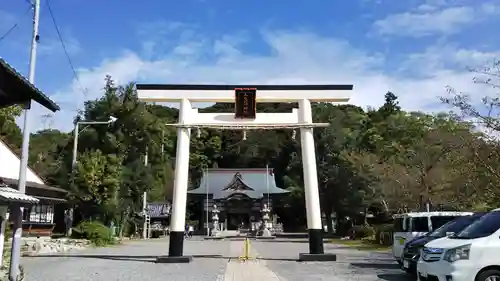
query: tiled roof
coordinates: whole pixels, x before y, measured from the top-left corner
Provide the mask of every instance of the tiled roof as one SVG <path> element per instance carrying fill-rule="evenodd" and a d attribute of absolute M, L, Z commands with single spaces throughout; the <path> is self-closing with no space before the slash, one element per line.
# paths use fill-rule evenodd
<path fill-rule="evenodd" d="M 17 190 L 9 187 L 0 187 L 0 204 L 1 202 L 18 203 L 27 203 L 36 204 L 40 201 L 37 198 L 21 193 Z"/>
<path fill-rule="evenodd" d="M 22 103 L 31 100 L 33 100 L 53 112 L 60 110 L 60 107 L 51 100 L 36 87 L 31 83 L 22 75 L 6 62 L 4 59 L 0 58 L 0 108 Z"/>
<path fill-rule="evenodd" d="M 265 169 L 209 169 L 202 179 L 199 187 L 187 192 L 191 194 L 212 194 L 213 199 L 219 199 L 226 198 L 235 193 L 242 193 L 254 199 L 261 198 L 266 194 L 279 194 L 286 193 L 289 191 L 277 187 L 275 181 L 274 174 Z M 235 182 L 235 179 L 244 184 L 247 188 L 241 188 L 231 187 L 230 185 Z"/>
<path fill-rule="evenodd" d="M 40 184 L 35 182 L 27 181 L 26 183 L 26 187 L 48 190 L 54 191 L 67 194 L 68 193 L 70 193 L 68 191 L 60 188 Z M 8 185 L 15 187 L 19 184 L 17 179 L 12 179 L 4 177 L 0 177 L 0 182 L 2 182 Z"/>

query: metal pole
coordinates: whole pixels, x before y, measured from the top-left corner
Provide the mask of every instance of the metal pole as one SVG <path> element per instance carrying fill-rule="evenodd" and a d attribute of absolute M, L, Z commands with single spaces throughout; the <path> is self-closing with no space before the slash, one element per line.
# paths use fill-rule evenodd
<path fill-rule="evenodd" d="M 164 148 L 164 130 L 162 130 L 161 143 L 161 159 L 163 162 Z"/>
<path fill-rule="evenodd" d="M 209 224 L 209 207 L 208 203 L 209 199 L 208 190 L 209 186 L 208 181 L 208 168 L 205 168 L 205 177 L 206 195 L 206 204 L 205 202 L 206 208 L 206 224 L 207 236 L 210 235 Z"/>
<path fill-rule="evenodd" d="M 23 210 L 20 205 L 16 205 L 12 208 L 14 220 L 12 245 L 11 254 L 11 261 L 9 271 L 9 281 L 16 281 L 19 274 L 20 251 L 22 232 L 22 224 Z M 22 151 L 19 175 L 18 189 L 21 193 L 25 193 L 27 167 L 28 165 L 30 132 L 29 123 L 29 113 L 31 101 L 28 101 L 24 106 L 24 115 L 23 138 Z M 39 9 L 40 11 L 40 0 L 34 0 L 33 7 L 34 14 L 33 15 L 33 30 L 30 57 L 30 63 L 28 79 L 30 83 L 34 83 L 36 62 L 36 54 L 38 39 Z"/>
<path fill-rule="evenodd" d="M 79 126 L 79 122 L 75 122 L 74 133 L 74 139 L 72 156 L 71 175 L 71 183 L 74 187 L 76 173 L 75 175 L 77 164 L 77 156 L 78 146 Z M 68 212 L 68 219 L 66 227 L 67 228 L 66 235 L 71 238 L 72 232 L 72 224 L 73 218 L 74 206 L 72 206 L 67 210 Z"/>
<path fill-rule="evenodd" d="M 72 163 L 72 171 L 73 169 L 73 172 L 76 167 L 77 161 L 77 154 L 78 140 L 79 128 L 79 124 L 77 121 L 74 128 L 74 142 L 73 146 Z"/>
<path fill-rule="evenodd" d="M 269 168 L 267 164 L 266 165 L 266 180 L 267 196 L 267 204 L 269 209 L 270 207 L 269 202 L 270 204 L 269 191 Z"/>
<path fill-rule="evenodd" d="M 143 215 L 144 219 L 143 228 L 143 239 L 147 239 L 148 237 L 147 232 L 148 234 L 147 227 L 147 192 L 144 192 L 143 195 Z"/>

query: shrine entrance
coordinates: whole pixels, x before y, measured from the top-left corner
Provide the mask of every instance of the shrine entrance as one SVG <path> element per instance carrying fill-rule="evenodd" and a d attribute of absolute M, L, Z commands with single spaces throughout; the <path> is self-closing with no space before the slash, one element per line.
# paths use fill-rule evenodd
<path fill-rule="evenodd" d="M 336 259 L 335 254 L 325 254 L 323 244 L 323 231 L 320 206 L 313 128 L 318 127 L 328 127 L 329 123 L 313 123 L 311 102 L 332 102 L 337 103 L 349 101 L 353 85 L 260 85 L 256 86 L 228 85 L 206 85 L 136 84 L 139 99 L 148 102 L 180 102 L 178 123 L 169 125 L 177 127 L 178 132 L 177 140 L 176 163 L 169 249 L 169 255 L 164 257 L 158 257 L 156 262 L 191 262 L 191 257 L 183 255 L 183 247 L 188 181 L 190 140 L 191 130 L 214 129 L 238 130 L 242 131 L 242 138 L 246 139 L 247 133 L 252 130 L 289 129 L 294 130 L 293 137 L 296 129 L 300 129 L 300 138 L 302 158 L 308 232 L 309 236 L 309 253 L 299 253 L 299 260 L 306 261 L 331 261 Z M 192 102 L 212 103 L 216 102 L 235 103 L 235 113 L 199 113 L 197 109 L 192 107 Z M 298 108 L 289 113 L 257 113 L 257 102 L 277 103 L 286 102 L 298 102 Z"/>
<path fill-rule="evenodd" d="M 235 193 L 225 199 L 225 206 L 224 206 L 226 218 L 227 230 L 251 229 L 252 217 L 252 210 L 254 203 L 252 199 L 246 195 L 239 193 Z"/>
<path fill-rule="evenodd" d="M 227 216 L 226 223 L 227 221 L 227 230 L 251 229 L 250 217 L 250 213 L 229 213 L 225 216 Z"/>

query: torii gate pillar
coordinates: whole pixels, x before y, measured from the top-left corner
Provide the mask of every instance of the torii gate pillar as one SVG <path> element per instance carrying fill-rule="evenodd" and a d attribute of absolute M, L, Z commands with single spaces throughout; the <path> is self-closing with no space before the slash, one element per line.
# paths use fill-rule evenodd
<path fill-rule="evenodd" d="M 191 128 L 214 128 L 239 130 L 285 128 L 300 128 L 308 232 L 309 236 L 309 253 L 299 253 L 299 261 L 336 261 L 336 254 L 324 253 L 323 240 L 323 231 L 321 217 L 313 127 L 323 127 L 329 124 L 313 124 L 311 102 L 348 102 L 353 85 L 262 85 L 258 86 L 224 85 L 160 85 L 136 84 L 139 99 L 148 102 L 180 102 L 179 118 L 178 131 L 172 213 L 170 229 L 169 255 L 165 257 L 158 257 L 157 262 L 175 263 L 192 261 L 190 256 L 184 256 L 183 249 L 188 181 L 190 136 Z M 256 98 L 257 102 L 299 102 L 299 109 L 289 113 L 257 113 L 254 119 L 250 120 L 236 118 L 232 113 L 198 113 L 197 109 L 192 109 L 191 102 L 222 102 L 235 103 L 235 88 L 252 88 L 258 91 Z"/>

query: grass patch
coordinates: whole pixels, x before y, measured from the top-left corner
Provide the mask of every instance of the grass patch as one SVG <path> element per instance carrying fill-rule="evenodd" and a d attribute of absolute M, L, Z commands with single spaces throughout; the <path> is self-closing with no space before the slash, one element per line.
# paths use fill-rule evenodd
<path fill-rule="evenodd" d="M 382 252 L 386 252 L 390 250 L 392 246 L 381 245 L 371 241 L 367 240 L 346 240 L 336 239 L 332 239 L 331 238 L 330 243 L 335 244 L 346 246 L 357 250 L 370 251 Z"/>

